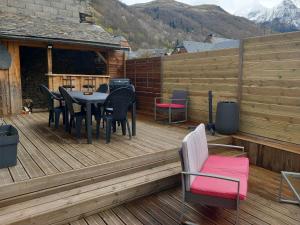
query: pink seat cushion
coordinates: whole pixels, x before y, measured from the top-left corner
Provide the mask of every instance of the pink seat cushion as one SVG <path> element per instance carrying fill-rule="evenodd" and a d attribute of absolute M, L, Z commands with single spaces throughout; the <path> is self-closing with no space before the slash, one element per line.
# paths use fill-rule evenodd
<path fill-rule="evenodd" d="M 249 166 L 249 162 L 248 158 L 240 157 L 209 156 L 203 167 L 200 172 L 233 178 L 240 179 L 240 191 L 239 195 L 241 200 L 245 199 L 247 194 Z M 191 192 L 195 194 L 199 194 L 230 199 L 236 199 L 237 193 L 238 184 L 235 182 L 214 178 L 202 177 L 196 177 L 191 186 Z"/>
<path fill-rule="evenodd" d="M 170 108 L 177 109 L 181 109 L 185 108 L 185 105 L 181 104 L 166 103 L 159 103 L 155 105 L 160 108 Z"/>

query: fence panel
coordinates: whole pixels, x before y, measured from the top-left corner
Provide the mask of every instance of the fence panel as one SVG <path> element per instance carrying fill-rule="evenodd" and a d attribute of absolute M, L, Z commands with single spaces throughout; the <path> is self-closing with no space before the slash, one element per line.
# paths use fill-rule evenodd
<path fill-rule="evenodd" d="M 172 91 L 176 89 L 187 90 L 189 93 L 189 107 L 188 111 L 189 119 L 195 121 L 208 122 L 208 91 L 212 89 L 214 97 L 213 102 L 214 112 L 216 112 L 216 106 L 218 101 L 227 100 L 237 100 L 237 82 L 239 71 L 239 49 L 227 49 L 223 50 L 197 53 L 180 54 L 164 57 L 163 64 L 163 79 L 162 88 L 164 97 L 171 97 Z"/>
<path fill-rule="evenodd" d="M 154 103 L 154 97 L 161 97 L 161 59 L 159 56 L 154 58 L 127 60 L 126 67 L 126 75 L 133 83 L 135 85 L 137 97 L 137 110 L 141 113 L 149 115 L 153 115 Z"/>

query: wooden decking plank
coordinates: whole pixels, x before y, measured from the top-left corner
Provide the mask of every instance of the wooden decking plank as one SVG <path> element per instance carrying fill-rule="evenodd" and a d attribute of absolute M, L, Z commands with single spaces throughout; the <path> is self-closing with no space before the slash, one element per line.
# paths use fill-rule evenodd
<path fill-rule="evenodd" d="M 195 213 L 193 209 L 188 205 L 186 208 L 187 209 L 184 215 L 184 220 L 190 221 L 193 222 L 197 221 L 197 223 L 212 224 L 214 224 L 213 219 L 210 215 L 208 217 L 205 210 L 201 211 Z M 179 215 L 181 211 L 181 203 L 175 199 L 168 193 L 165 194 L 159 195 L 158 198 L 159 199 L 162 201 L 163 201 L 169 205 L 169 207 L 173 208 L 173 210 L 178 210 Z"/>
<path fill-rule="evenodd" d="M 83 164 L 71 155 L 63 148 L 62 149 L 61 145 L 57 144 L 57 139 L 53 140 L 53 136 L 49 133 L 42 129 L 41 129 L 37 126 L 32 129 L 30 129 L 32 133 L 36 135 L 37 139 L 38 138 L 50 149 L 60 158 L 68 165 L 71 167 L 69 168 L 76 169 L 83 168 L 84 166 Z M 18 116 L 20 117 L 17 118 L 25 125 L 30 125 L 31 121 L 23 117 Z"/>
<path fill-rule="evenodd" d="M 14 124 L 19 133 L 19 136 L 20 142 L 23 146 L 24 148 L 36 163 L 42 169 L 45 174 L 53 174 L 58 172 L 58 171 L 48 160 L 36 147 L 37 146 L 33 145 L 31 141 L 25 136 L 23 132 L 14 122 L 10 121 L 10 123 Z"/>
<path fill-rule="evenodd" d="M 140 201 L 137 202 L 141 204 L 141 207 L 146 207 L 143 209 L 148 209 L 146 210 L 155 216 L 155 217 L 160 223 L 165 224 L 180 224 L 180 221 L 176 220 L 176 218 L 174 218 L 166 213 L 163 208 L 157 205 L 152 201 L 149 200 L 149 198 L 145 198 Z"/>
<path fill-rule="evenodd" d="M 70 225 L 90 225 L 83 219 L 80 220 L 72 222 L 70 222 Z"/>
<path fill-rule="evenodd" d="M 17 165 L 9 168 L 11 174 L 13 178 L 14 182 L 20 182 L 18 181 L 28 180 L 29 178 L 29 177 L 22 164 L 18 158 L 17 161 Z M 19 147 L 18 148 L 19 150 Z"/>
<path fill-rule="evenodd" d="M 125 224 L 130 225 L 128 224 L 135 225 L 143 225 L 134 215 L 123 206 L 119 206 L 112 209 L 112 210 Z"/>
<path fill-rule="evenodd" d="M 128 210 L 140 220 L 143 224 L 148 225 L 158 225 L 162 224 L 158 222 L 153 216 L 143 209 L 134 201 L 135 202 L 126 203 L 125 206 Z"/>
<path fill-rule="evenodd" d="M 60 129 L 56 130 L 53 131 L 50 127 L 49 129 L 46 123 L 42 123 L 40 122 L 41 125 L 38 125 L 41 127 L 46 131 L 50 133 L 56 137 L 61 147 L 62 148 L 71 153 L 74 158 L 79 159 L 80 159 L 80 161 L 83 165 L 88 166 L 95 165 L 96 163 L 95 158 L 92 159 L 88 157 L 84 154 L 81 151 L 85 149 L 85 148 L 73 146 L 72 144 L 75 141 L 71 141 L 72 143 L 69 143 L 71 142 L 67 140 L 72 140 L 71 136 L 68 133 L 67 136 L 65 131 L 61 132 L 61 130 Z"/>
<path fill-rule="evenodd" d="M 37 136 L 51 149 L 61 158 L 69 165 L 74 169 L 80 168 L 84 168 L 84 164 L 76 158 L 73 154 L 74 154 L 78 153 L 71 148 L 63 141 L 51 132 L 48 131 L 46 127 L 40 126 L 31 126 L 31 130 L 32 129 L 38 134 Z M 31 116 L 30 117 L 26 117 L 24 122 L 26 121 L 28 126 L 29 126 L 35 122 L 34 118 L 35 117 Z"/>
<path fill-rule="evenodd" d="M 14 118 L 14 120 L 13 120 L 16 125 L 19 126 L 24 134 L 40 152 L 60 171 L 67 171 L 72 169 L 69 165 L 58 156 L 55 152 L 42 142 L 34 131 L 29 129 L 23 124 L 21 122 L 18 118 Z"/>
<path fill-rule="evenodd" d="M 106 225 L 104 221 L 102 219 L 98 214 L 94 214 L 94 215 L 89 216 L 84 219 L 87 221 L 88 225 Z"/>
<path fill-rule="evenodd" d="M 107 225 L 125 225 L 127 224 L 123 223 L 121 219 L 117 216 L 116 216 L 112 210 L 106 210 L 106 211 L 99 213 L 100 217 L 104 220 Z"/>
<path fill-rule="evenodd" d="M 28 174 L 30 178 L 34 178 L 44 176 L 45 174 L 38 165 L 32 158 L 30 154 L 27 152 L 21 142 L 18 145 L 18 158 L 26 171 Z"/>
<path fill-rule="evenodd" d="M 8 184 L 13 183 L 13 179 L 10 173 L 8 168 L 4 168 L 0 169 L 0 183 L 1 185 L 5 185 Z"/>

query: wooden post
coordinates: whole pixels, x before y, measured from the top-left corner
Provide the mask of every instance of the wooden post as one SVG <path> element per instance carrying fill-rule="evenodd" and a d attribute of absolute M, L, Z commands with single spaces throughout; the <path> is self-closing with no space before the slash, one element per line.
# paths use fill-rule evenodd
<path fill-rule="evenodd" d="M 124 49 L 123 52 L 123 62 L 124 66 L 123 64 L 124 68 L 124 78 L 126 78 L 126 54 Z"/>
<path fill-rule="evenodd" d="M 47 52 L 48 67 L 48 74 L 52 74 L 53 70 L 52 72 L 52 45 L 48 45 Z"/>
<path fill-rule="evenodd" d="M 53 65 L 52 64 L 52 45 L 48 45 L 47 51 L 47 55 L 48 69 L 48 86 L 50 90 L 54 90 L 54 80 L 55 78 L 49 75 L 52 75 L 53 70 L 52 69 Z"/>
<path fill-rule="evenodd" d="M 239 75 L 238 79 L 237 96 L 237 100 L 240 107 L 241 105 L 242 96 L 243 88 L 243 66 L 244 50 L 244 40 L 240 40 L 239 51 Z"/>

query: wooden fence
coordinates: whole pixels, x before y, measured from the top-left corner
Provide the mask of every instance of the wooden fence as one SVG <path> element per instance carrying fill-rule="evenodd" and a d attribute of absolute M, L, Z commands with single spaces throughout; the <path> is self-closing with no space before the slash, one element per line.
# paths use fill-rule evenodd
<path fill-rule="evenodd" d="M 127 77 L 131 79 L 131 80 L 135 86 L 137 95 L 137 110 L 143 114 L 152 115 L 154 107 L 154 97 L 161 97 L 161 60 L 160 56 L 155 58 L 143 59 L 128 60 L 126 64 L 126 73 Z"/>
<path fill-rule="evenodd" d="M 247 133 L 254 134 L 284 141 L 300 144 L 300 31 L 294 33 L 290 33 L 257 38 L 245 39 L 243 47 L 243 68 L 242 73 L 243 81 L 242 85 L 241 118 L 241 125 L 240 130 Z"/>
<path fill-rule="evenodd" d="M 163 97 L 170 97 L 173 89 L 184 89 L 189 91 L 190 104 L 189 109 L 189 119 L 200 122 L 208 122 L 208 105 L 207 94 L 208 90 L 212 90 L 214 95 L 214 112 L 216 112 L 217 101 L 228 100 L 238 101 L 241 106 L 241 121 L 240 131 L 247 133 L 287 142 L 300 144 L 300 32 L 289 33 L 242 40 L 240 49 L 231 49 L 189 54 L 181 54 L 163 57 L 161 65 L 159 58 L 153 59 L 129 61 L 127 70 L 130 78 L 138 79 L 136 83 L 139 91 L 143 90 L 141 99 L 145 109 L 149 112 L 154 109 L 151 103 L 153 99 L 153 94 L 149 95 L 146 93 L 155 93 L 159 96 L 160 82 L 156 82 L 155 88 L 144 92 L 146 79 L 150 74 L 156 79 L 160 79 L 160 69 L 162 74 L 161 88 Z M 154 66 L 156 73 L 152 72 Z M 154 65 L 156 60 L 158 64 Z"/>
<path fill-rule="evenodd" d="M 198 121 L 207 122 L 208 118 L 208 91 L 213 90 L 214 100 L 213 105 L 215 110 L 218 101 L 227 100 L 237 100 L 237 83 L 239 71 L 238 69 L 239 59 L 239 53 L 238 49 L 231 49 L 229 50 L 214 51 L 188 54 L 179 54 L 165 57 L 163 61 L 163 96 L 167 98 L 171 97 L 173 89 L 186 90 L 189 92 L 189 118 L 194 121 Z"/>

